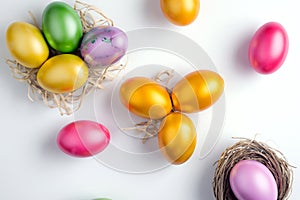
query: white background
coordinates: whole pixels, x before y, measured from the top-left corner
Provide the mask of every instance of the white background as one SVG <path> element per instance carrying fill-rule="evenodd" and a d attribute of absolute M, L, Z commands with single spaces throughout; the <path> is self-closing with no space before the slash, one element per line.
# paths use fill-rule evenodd
<path fill-rule="evenodd" d="M 32 11 L 39 21 L 43 9 L 49 1 L 28 0 L 26 1 L 3 1 L 0 8 L 1 18 L 0 28 L 1 32 L 0 43 L 1 66 L 0 71 L 0 123 L 1 127 L 0 136 L 0 199 L 5 200 L 25 199 L 62 200 L 88 200 L 98 197 L 108 197 L 114 200 L 183 200 L 210 200 L 214 199 L 211 184 L 215 167 L 214 163 L 225 148 L 236 142 L 232 137 L 236 136 L 253 138 L 258 134 L 257 138 L 262 141 L 271 144 L 282 152 L 291 164 L 299 167 L 299 147 L 300 80 L 299 56 L 300 50 L 300 28 L 299 24 L 300 14 L 297 0 L 254 0 L 250 1 L 230 0 L 225 1 L 209 0 L 202 0 L 199 16 L 193 24 L 185 27 L 178 27 L 169 23 L 161 13 L 158 0 L 87 0 L 86 2 L 94 5 L 101 9 L 105 14 L 114 20 L 115 25 L 126 31 L 147 27 L 159 27 L 177 31 L 187 36 L 199 44 L 209 54 L 225 81 L 226 111 L 226 118 L 222 132 L 222 137 L 213 152 L 201 161 L 194 156 L 186 164 L 179 166 L 171 166 L 164 170 L 149 174 L 140 175 L 126 174 L 114 171 L 100 164 L 91 158 L 85 159 L 73 158 L 62 153 L 56 146 L 55 140 L 58 130 L 63 126 L 73 120 L 73 116 L 61 117 L 56 110 L 52 110 L 46 107 L 42 103 L 29 101 L 26 96 L 27 92 L 24 84 L 13 79 L 4 59 L 10 57 L 5 44 L 5 30 L 11 21 L 30 21 L 27 11 Z M 288 56 L 283 66 L 276 73 L 269 75 L 259 75 L 249 65 L 247 59 L 247 49 L 250 38 L 259 27 L 269 21 L 278 21 L 285 27 L 289 37 L 290 44 Z M 296 167 L 294 174 L 293 192 L 290 199 L 300 199 L 300 170 Z M 74 1 L 67 1 L 72 5 Z"/>

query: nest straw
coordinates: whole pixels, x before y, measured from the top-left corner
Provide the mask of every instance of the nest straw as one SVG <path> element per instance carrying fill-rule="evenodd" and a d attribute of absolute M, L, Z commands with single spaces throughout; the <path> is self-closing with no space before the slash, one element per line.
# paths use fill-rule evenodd
<path fill-rule="evenodd" d="M 131 127 L 122 128 L 123 131 L 136 131 L 139 133 L 143 133 L 144 135 L 142 138 L 142 143 L 145 144 L 149 138 L 155 137 L 158 133 L 160 125 L 162 119 L 152 120 L 154 119 L 149 119 L 149 120 L 138 123 Z M 170 81 L 174 76 L 174 70 L 172 69 L 168 70 L 163 70 L 153 77 L 152 78 L 154 81 L 165 86 L 167 90 L 169 90 L 168 87 Z"/>
<path fill-rule="evenodd" d="M 33 69 L 27 68 L 22 65 L 15 60 L 7 59 L 6 60 L 7 65 L 10 67 L 12 74 L 15 79 L 19 81 L 24 82 L 28 85 L 28 91 L 27 96 L 31 101 L 38 100 L 42 101 L 47 106 L 50 108 L 58 108 L 61 115 L 71 115 L 81 107 L 84 97 L 91 93 L 96 89 L 104 89 L 102 84 L 104 80 L 112 80 L 126 67 L 127 63 L 127 58 L 125 55 L 124 59 L 115 64 L 108 66 L 105 68 L 89 68 L 89 74 L 88 79 L 85 85 L 75 91 L 67 93 L 60 94 L 54 93 L 49 92 L 45 90 L 38 84 L 37 79 L 37 73 L 39 69 Z M 97 8 L 93 6 L 76 0 L 74 6 L 74 10 L 78 11 L 82 24 L 84 33 L 88 32 L 92 28 L 99 26 L 113 26 L 113 21 L 107 17 Z M 61 54 L 50 48 L 50 57 Z M 36 20 L 31 12 L 29 12 L 30 16 L 32 17 L 33 23 L 37 26 Z M 80 56 L 79 49 L 73 53 Z"/>
<path fill-rule="evenodd" d="M 76 10 L 78 12 L 82 22 L 84 32 L 88 32 L 91 29 L 98 26 L 114 26 L 114 25 L 113 21 L 104 14 L 100 9 L 96 7 L 77 0 L 76 0 L 74 6 L 74 10 Z"/>
<path fill-rule="evenodd" d="M 224 151 L 218 161 L 213 182 L 213 186 L 214 194 L 217 200 L 237 200 L 232 191 L 230 187 L 229 177 L 231 169 L 233 168 L 236 163 L 242 160 L 249 160 L 247 159 L 255 160 L 263 164 L 270 170 L 274 177 L 278 187 L 278 200 L 284 200 L 288 198 L 291 192 L 291 187 L 293 179 L 292 166 L 288 164 L 288 163 L 282 153 L 277 150 L 272 148 L 266 144 L 253 140 L 243 139 Z"/>

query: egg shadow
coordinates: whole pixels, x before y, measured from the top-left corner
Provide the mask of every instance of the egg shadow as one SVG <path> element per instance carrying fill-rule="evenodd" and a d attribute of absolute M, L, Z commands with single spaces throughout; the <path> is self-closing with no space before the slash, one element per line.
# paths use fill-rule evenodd
<path fill-rule="evenodd" d="M 224 150 L 230 146 L 231 146 L 237 141 L 232 141 L 232 139 L 230 138 L 223 137 L 214 148 L 214 151 L 204 158 L 200 158 L 199 162 L 205 162 L 206 163 L 201 165 L 202 170 L 206 173 L 201 173 L 201 177 L 199 176 L 195 176 L 195 187 L 197 187 L 193 189 L 197 192 L 195 192 L 195 196 L 199 196 L 203 198 L 200 199 L 211 200 L 215 200 L 214 192 L 213 187 L 213 183 L 217 166 L 217 163 L 220 158 L 220 157 Z"/>
<path fill-rule="evenodd" d="M 56 140 L 57 142 L 57 135 L 52 133 L 56 133 L 58 131 L 56 130 L 50 130 L 46 133 L 47 135 L 47 137 L 45 137 L 44 141 L 41 145 L 41 157 L 44 159 L 49 161 L 52 160 L 51 162 L 54 160 L 52 159 L 59 160 L 65 160 L 66 157 L 61 151 L 57 145 Z"/>
<path fill-rule="evenodd" d="M 144 6 L 143 9 L 143 13 L 145 17 L 150 23 L 155 25 L 166 26 L 170 25 L 164 16 L 160 7 L 160 0 L 145 0 Z"/>
<path fill-rule="evenodd" d="M 202 198 L 200 199 L 213 200 L 215 199 L 213 194 L 212 183 L 215 167 L 216 166 L 210 165 L 205 165 L 205 167 L 203 170 L 206 172 L 201 174 L 203 175 L 201 177 L 197 177 L 197 184 L 194 185 L 200 186 L 201 184 L 201 187 L 197 187 L 196 193 L 195 196 L 198 196 Z M 203 184 L 203 182 L 205 182 L 208 184 Z"/>
<path fill-rule="evenodd" d="M 241 38 L 237 39 L 238 43 L 235 56 L 236 69 L 239 73 L 247 75 L 251 74 L 255 74 L 255 72 L 253 68 L 251 66 L 248 57 L 248 53 L 249 45 L 253 35 L 253 30 L 248 30 L 241 34 L 242 36 Z"/>

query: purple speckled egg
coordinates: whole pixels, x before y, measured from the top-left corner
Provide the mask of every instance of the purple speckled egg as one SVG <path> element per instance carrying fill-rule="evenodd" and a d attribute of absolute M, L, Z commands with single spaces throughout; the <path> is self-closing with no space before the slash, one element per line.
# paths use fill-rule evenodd
<path fill-rule="evenodd" d="M 111 26 L 100 26 L 92 29 L 85 34 L 81 43 L 81 54 L 85 61 L 89 66 L 96 67 L 105 67 L 115 63 L 121 59 L 125 55 L 128 45 L 128 40 L 127 36 L 123 31 L 118 28 Z"/>
<path fill-rule="evenodd" d="M 232 169 L 230 173 L 230 185 L 233 192 L 237 199 L 242 200 L 277 200 L 278 195 L 278 191 L 276 182 L 273 175 L 269 169 L 264 165 L 258 161 L 250 160 L 242 160 L 237 163 Z"/>

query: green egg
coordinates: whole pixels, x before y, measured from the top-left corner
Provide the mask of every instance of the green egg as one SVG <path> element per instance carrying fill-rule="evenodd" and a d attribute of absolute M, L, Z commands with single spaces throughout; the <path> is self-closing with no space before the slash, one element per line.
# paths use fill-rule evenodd
<path fill-rule="evenodd" d="M 47 5 L 43 12 L 42 19 L 42 29 L 46 39 L 49 45 L 54 49 L 60 52 L 65 53 L 69 53 L 73 52 L 77 49 L 80 44 L 81 39 L 83 35 L 83 30 L 81 21 L 79 16 L 75 10 L 70 6 L 66 3 L 56 1 L 58 2 L 53 2 Z"/>

